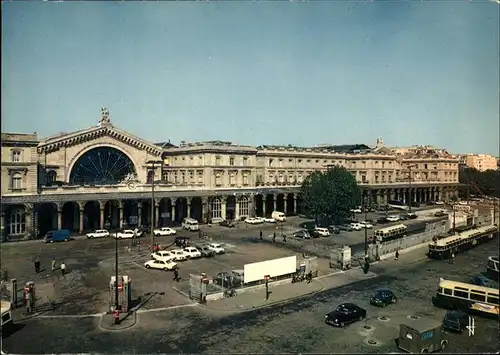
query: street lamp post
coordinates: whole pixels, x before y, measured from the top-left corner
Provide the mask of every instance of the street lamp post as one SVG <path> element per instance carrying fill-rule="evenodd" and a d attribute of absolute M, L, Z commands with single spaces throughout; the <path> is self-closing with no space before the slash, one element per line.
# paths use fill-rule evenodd
<path fill-rule="evenodd" d="M 118 286 L 118 279 L 119 275 L 118 268 L 118 239 L 115 235 L 115 286 L 115 311 L 119 310 L 119 304 L 118 299 L 119 295 Z"/>
<path fill-rule="evenodd" d="M 155 241 L 154 231 L 155 221 L 155 173 L 156 165 L 161 165 L 163 161 L 155 160 L 151 160 L 146 162 L 148 163 L 146 164 L 151 165 L 150 171 L 152 172 L 151 188 L 152 186 L 151 195 L 151 227 L 150 225 L 151 233 L 151 250 L 153 250 L 153 248 Z"/>
<path fill-rule="evenodd" d="M 365 224 L 364 231 L 364 250 L 365 260 L 367 259 L 368 253 L 368 241 L 367 232 L 368 230 Z M 363 200 L 364 208 L 364 217 L 365 223 L 367 223 L 367 219 L 368 201 L 368 197 L 369 196 L 365 195 Z"/>
<path fill-rule="evenodd" d="M 412 201 L 412 197 L 411 180 L 411 169 L 416 166 L 414 165 L 408 165 L 409 175 L 408 173 L 409 191 L 408 198 L 409 196 L 408 209 L 409 213 L 411 213 Z"/>

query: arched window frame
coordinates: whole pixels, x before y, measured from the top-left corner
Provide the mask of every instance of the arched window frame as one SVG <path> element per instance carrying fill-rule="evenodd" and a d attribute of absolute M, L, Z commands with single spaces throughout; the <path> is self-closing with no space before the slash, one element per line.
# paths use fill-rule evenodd
<path fill-rule="evenodd" d="M 248 197 L 244 196 L 243 195 L 240 199 L 239 204 L 239 210 L 240 216 L 246 217 L 250 215 L 250 203 Z"/>
<path fill-rule="evenodd" d="M 23 177 L 21 173 L 19 172 L 13 172 L 11 176 L 11 189 L 15 190 L 19 190 L 23 188 Z"/>
<path fill-rule="evenodd" d="M 25 221 L 25 212 L 23 208 L 19 207 L 16 207 L 11 210 L 9 222 L 9 235 L 19 235 L 24 234 L 26 230 L 24 229 L 26 228 Z"/>
<path fill-rule="evenodd" d="M 222 204 L 220 198 L 217 198 L 217 197 L 212 200 L 212 218 L 221 218 L 222 216 Z"/>

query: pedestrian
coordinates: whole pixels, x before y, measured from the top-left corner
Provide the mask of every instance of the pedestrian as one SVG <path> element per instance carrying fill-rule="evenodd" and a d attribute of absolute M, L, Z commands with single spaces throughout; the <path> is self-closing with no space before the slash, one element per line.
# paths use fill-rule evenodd
<path fill-rule="evenodd" d="M 179 273 L 178 269 L 180 268 L 176 267 L 174 270 L 174 276 L 173 280 L 177 282 L 179 282 Z"/>
<path fill-rule="evenodd" d="M 64 276 L 66 272 L 66 265 L 64 261 L 62 261 L 61 266 L 60 264 L 61 272 L 62 276 Z"/>
<path fill-rule="evenodd" d="M 307 277 L 307 282 L 308 284 L 311 283 L 312 279 L 312 271 L 308 271 L 310 272 L 308 273 L 306 279 Z"/>
<path fill-rule="evenodd" d="M 451 263 L 453 264 L 455 260 L 455 255 L 452 251 L 450 262 Z"/>
<path fill-rule="evenodd" d="M 261 228 L 259 235 L 260 240 L 263 240 L 263 232 Z"/>
<path fill-rule="evenodd" d="M 52 271 L 53 273 L 56 269 L 56 261 L 54 257 L 52 260 Z"/>
<path fill-rule="evenodd" d="M 37 258 L 34 263 L 36 273 L 39 273 L 40 271 L 40 263 L 39 258 Z"/>
<path fill-rule="evenodd" d="M 399 249 L 397 248 L 395 252 L 395 260 L 398 260 L 399 258 Z"/>
<path fill-rule="evenodd" d="M 272 242 L 275 243 L 276 237 L 276 232 L 274 232 L 273 235 Z"/>
<path fill-rule="evenodd" d="M 283 242 L 286 243 L 286 236 L 287 235 L 283 234 Z"/>

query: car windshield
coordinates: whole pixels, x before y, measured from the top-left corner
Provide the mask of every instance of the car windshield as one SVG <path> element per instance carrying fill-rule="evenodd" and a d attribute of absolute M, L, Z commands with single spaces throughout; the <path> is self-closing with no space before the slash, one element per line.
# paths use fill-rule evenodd
<path fill-rule="evenodd" d="M 336 313 L 337 312 L 345 314 L 349 314 L 348 313 L 347 307 L 346 309 L 342 304 L 340 307 L 339 305 L 336 309 Z"/>

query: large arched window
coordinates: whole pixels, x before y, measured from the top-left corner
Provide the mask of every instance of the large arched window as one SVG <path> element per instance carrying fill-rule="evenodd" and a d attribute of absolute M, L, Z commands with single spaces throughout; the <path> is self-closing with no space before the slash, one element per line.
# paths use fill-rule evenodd
<path fill-rule="evenodd" d="M 249 206 L 249 202 L 248 197 L 244 196 L 242 197 L 241 198 L 239 204 L 240 204 L 239 209 L 240 216 L 246 217 L 250 215 Z"/>
<path fill-rule="evenodd" d="M 21 207 L 17 207 L 11 210 L 11 211 L 9 223 L 9 227 L 10 235 L 15 235 L 24 234 L 25 232 L 25 214 L 24 209 L 20 208 Z"/>
<path fill-rule="evenodd" d="M 14 189 L 22 189 L 22 174 L 18 172 L 15 173 L 14 172 L 11 178 L 11 188 Z"/>
<path fill-rule="evenodd" d="M 221 213 L 221 200 L 218 198 L 214 198 L 212 202 L 212 218 L 221 218 L 222 214 Z"/>

